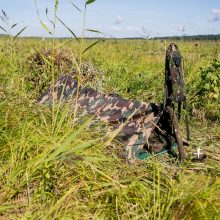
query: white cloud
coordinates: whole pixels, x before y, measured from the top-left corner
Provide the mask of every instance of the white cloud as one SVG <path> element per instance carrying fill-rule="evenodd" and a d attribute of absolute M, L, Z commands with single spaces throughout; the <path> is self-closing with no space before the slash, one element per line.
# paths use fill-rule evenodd
<path fill-rule="evenodd" d="M 130 26 L 128 28 L 129 31 L 140 31 L 141 29 L 141 28 Z"/>
<path fill-rule="evenodd" d="M 114 23 L 116 25 L 120 25 L 122 22 L 122 17 L 119 15 L 118 14 Z"/>
<path fill-rule="evenodd" d="M 114 26 L 110 26 L 110 28 L 114 31 L 121 31 L 122 29 L 118 27 Z"/>
<path fill-rule="evenodd" d="M 209 21 L 211 22 L 215 22 L 220 21 L 220 9 L 212 9 L 213 16 L 211 17 L 209 17 Z"/>

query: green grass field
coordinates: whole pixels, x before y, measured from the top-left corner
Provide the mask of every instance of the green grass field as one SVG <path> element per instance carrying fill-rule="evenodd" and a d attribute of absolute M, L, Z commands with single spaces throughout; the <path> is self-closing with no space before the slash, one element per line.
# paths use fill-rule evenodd
<path fill-rule="evenodd" d="M 91 64 L 100 73 L 92 80 L 86 80 L 85 84 L 106 93 L 114 92 L 126 98 L 150 102 L 162 102 L 163 98 L 164 66 L 165 51 L 170 42 L 155 40 L 107 40 L 96 45 L 82 54 L 82 48 L 74 41 L 57 40 L 25 39 L 20 38 L 13 40 L 2 36 L 0 40 L 0 173 L 0 219 L 176 219 L 220 219 L 220 127 L 219 123 L 220 113 L 219 92 L 220 70 L 220 41 L 188 41 L 182 40 L 175 42 L 178 46 L 184 59 L 184 64 L 190 120 L 191 138 L 190 146 L 186 148 L 187 160 L 182 163 L 162 156 L 156 156 L 133 166 L 129 166 L 117 156 L 117 150 L 124 146 L 112 137 L 101 124 L 89 126 L 92 119 L 76 120 L 66 104 L 59 108 L 55 105 L 53 110 L 46 106 L 39 106 L 36 101 L 41 92 L 58 76 L 83 62 Z M 199 146 L 208 158 L 200 163 L 192 161 Z M 56 66 L 54 48 L 60 51 L 68 61 Z M 43 52 L 46 48 L 52 50 L 51 59 L 45 58 Z M 81 47 L 86 48 L 93 40 L 85 40 Z M 32 55 L 37 52 L 43 56 L 39 58 L 40 64 Z M 184 123 L 182 120 L 181 124 L 183 135 L 185 137 Z"/>

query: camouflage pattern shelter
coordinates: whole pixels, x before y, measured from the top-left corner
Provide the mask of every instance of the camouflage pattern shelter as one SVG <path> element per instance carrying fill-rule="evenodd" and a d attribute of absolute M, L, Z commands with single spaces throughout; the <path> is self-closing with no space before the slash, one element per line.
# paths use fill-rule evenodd
<path fill-rule="evenodd" d="M 54 97 L 55 101 L 64 101 L 71 100 L 73 104 L 77 103 L 78 107 L 90 115 L 94 115 L 100 120 L 108 123 L 113 130 L 118 129 L 118 135 L 123 137 L 126 147 L 125 153 L 128 163 L 134 163 L 137 158 L 140 158 L 140 155 L 146 152 L 160 152 L 165 148 L 169 148 L 175 139 L 172 136 L 172 129 L 170 125 L 168 114 L 163 110 L 163 106 L 151 103 L 127 100 L 115 95 L 107 95 L 96 91 L 90 88 L 78 87 L 78 82 L 68 75 L 64 75 L 59 78 L 54 87 Z M 41 96 L 38 100 L 40 104 L 46 103 L 51 104 L 53 99 L 52 92 L 52 86 L 50 86 Z"/>
<path fill-rule="evenodd" d="M 94 115 L 100 120 L 108 123 L 112 130 L 116 130 L 119 136 L 123 137 L 125 145 L 125 154 L 128 163 L 134 163 L 136 159 L 140 159 L 148 152 L 152 153 L 153 152 L 157 153 L 163 151 L 164 149 L 171 150 L 171 146 L 176 142 L 178 145 L 180 159 L 184 159 L 183 143 L 177 119 L 174 110 L 174 106 L 173 102 L 178 102 L 179 105 L 184 99 L 183 80 L 182 61 L 181 56 L 176 45 L 172 43 L 169 46 L 167 50 L 165 68 L 165 99 L 163 104 L 157 104 L 127 100 L 122 98 L 117 95 L 105 94 L 96 91 L 90 88 L 84 87 L 78 84 L 79 83 L 69 75 L 64 75 L 60 77 L 54 86 L 50 86 L 40 97 L 37 101 L 41 104 L 46 103 L 52 104 L 53 101 L 61 101 L 61 102 L 69 100 L 80 109 L 90 115 Z"/>

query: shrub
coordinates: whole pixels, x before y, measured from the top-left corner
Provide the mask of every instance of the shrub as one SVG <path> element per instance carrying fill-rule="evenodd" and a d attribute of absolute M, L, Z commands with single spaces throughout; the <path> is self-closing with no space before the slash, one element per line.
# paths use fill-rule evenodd
<path fill-rule="evenodd" d="M 201 67 L 200 70 L 200 80 L 198 84 L 198 90 L 199 88 L 196 98 L 195 106 L 198 108 L 202 108 L 205 109 L 205 116 L 210 119 L 215 120 L 220 120 L 220 110 L 219 112 L 220 106 L 220 60 L 214 59 L 208 67 Z"/>

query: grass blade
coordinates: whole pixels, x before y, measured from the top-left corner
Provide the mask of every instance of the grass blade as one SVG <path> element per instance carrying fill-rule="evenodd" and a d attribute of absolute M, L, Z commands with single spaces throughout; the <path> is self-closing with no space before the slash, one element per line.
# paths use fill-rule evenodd
<path fill-rule="evenodd" d="M 88 50 L 97 44 L 102 41 L 103 41 L 105 40 L 101 39 L 99 40 L 98 40 L 89 45 L 83 52 L 82 54 L 83 54 Z"/>
<path fill-rule="evenodd" d="M 0 208 L 0 214 L 3 215 L 4 213 L 5 212 L 9 209 L 14 208 L 14 205 L 1 205 Z"/>
<path fill-rule="evenodd" d="M 75 33 L 60 19 L 56 16 L 57 18 L 64 27 L 75 37 L 73 38 L 77 38 L 76 39 L 79 43 L 79 40 Z"/>
<path fill-rule="evenodd" d="M 53 34 L 51 32 L 44 22 L 40 19 L 41 26 L 51 35 Z"/>
<path fill-rule="evenodd" d="M 44 22 L 41 20 L 39 12 L 37 5 L 37 0 L 35 0 L 35 6 L 37 11 L 38 17 L 40 21 L 41 25 L 43 28 L 44 30 L 45 28 L 46 32 L 48 32 L 51 36 L 52 34 L 52 33 Z"/>
<path fill-rule="evenodd" d="M 23 21 L 16 23 L 11 26 L 11 30 L 12 29 L 19 24 L 23 22 Z"/>
<path fill-rule="evenodd" d="M 48 8 L 46 8 L 46 16 L 49 21 L 53 26 L 55 29 L 55 23 L 49 18 L 48 13 Z"/>
<path fill-rule="evenodd" d="M 12 29 L 20 23 L 16 23 L 12 25 L 11 28 Z"/>
<path fill-rule="evenodd" d="M 7 18 L 7 15 L 3 9 L 2 8 L 2 12 L 5 18 Z"/>
<path fill-rule="evenodd" d="M 9 24 L 6 22 L 6 18 L 5 18 L 1 16 L 0 15 L 0 19 L 7 25 Z"/>
<path fill-rule="evenodd" d="M 3 31 L 7 33 L 7 32 L 1 25 L 0 27 Z"/>
<path fill-rule="evenodd" d="M 57 12 L 59 3 L 59 0 L 55 0 L 55 12 Z"/>
<path fill-rule="evenodd" d="M 82 10 L 78 7 L 71 1 L 69 2 L 80 12 L 82 12 Z"/>
<path fill-rule="evenodd" d="M 100 32 L 100 31 L 92 29 L 86 29 L 86 31 L 96 33 L 103 34 L 105 33 Z"/>
<path fill-rule="evenodd" d="M 27 26 L 23 28 L 14 36 L 13 40 L 14 39 L 16 39 L 27 27 Z"/>
<path fill-rule="evenodd" d="M 107 36 L 108 36 L 112 38 L 116 38 L 114 36 L 104 33 L 94 29 L 86 29 L 86 31 L 91 32 L 97 33 Z"/>

